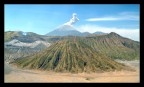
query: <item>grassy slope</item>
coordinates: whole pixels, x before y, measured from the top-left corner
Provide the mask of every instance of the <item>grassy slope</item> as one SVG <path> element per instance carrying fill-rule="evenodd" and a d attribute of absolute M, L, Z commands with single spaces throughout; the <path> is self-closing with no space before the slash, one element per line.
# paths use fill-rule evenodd
<path fill-rule="evenodd" d="M 21 35 L 20 34 L 16 32 L 12 31 L 8 31 L 10 32 L 5 32 L 4 35 L 4 41 L 10 41 L 13 37 L 17 37 Z"/>
<path fill-rule="evenodd" d="M 51 70 L 63 72 L 67 71 L 70 72 L 89 72 L 102 71 L 106 71 L 117 70 L 126 69 L 127 67 L 122 64 L 116 62 L 112 60 L 108 57 L 107 56 L 100 53 L 96 50 L 95 49 L 97 48 L 92 48 L 92 45 L 88 45 L 91 44 L 102 44 L 100 43 L 94 43 L 95 41 L 95 39 L 90 39 L 77 37 L 68 37 L 70 38 L 65 38 L 64 40 L 56 42 L 56 43 L 52 45 L 47 49 L 37 54 L 36 55 L 21 59 L 17 59 L 14 63 L 18 64 L 19 67 L 23 68 L 40 69 L 47 70 Z M 101 47 L 103 47 L 102 45 Z"/>
<path fill-rule="evenodd" d="M 114 33 L 111 33 L 107 35 L 103 35 L 94 37 L 86 37 L 87 39 L 84 38 L 80 40 L 83 40 L 83 42 L 91 47 L 100 53 L 105 54 L 112 58 L 113 59 L 121 59 L 128 60 L 139 59 L 140 53 L 140 46 L 138 42 L 130 40 L 131 39 L 124 38 Z"/>
<path fill-rule="evenodd" d="M 102 54 L 105 54 L 109 56 L 110 58 L 115 59 L 119 59 L 130 60 L 139 59 L 140 53 L 140 46 L 139 42 L 134 41 L 120 36 L 120 35 L 117 34 L 112 32 L 112 33 L 104 35 L 91 35 L 87 37 L 81 37 L 81 38 L 85 44 L 89 45 L 91 47 L 95 50 Z M 51 43 L 54 43 L 60 40 L 62 40 L 68 37 L 57 37 L 59 36 L 50 37 L 39 35 L 38 35 L 34 33 L 29 32 L 28 35 L 28 37 L 22 39 L 31 38 L 27 41 L 32 40 L 36 40 L 38 39 L 47 41 Z M 21 37 L 21 36 L 18 32 L 14 32 L 10 31 L 12 32 L 5 32 L 5 41 L 8 41 L 15 37 Z M 83 38 L 85 39 L 82 39 Z"/>

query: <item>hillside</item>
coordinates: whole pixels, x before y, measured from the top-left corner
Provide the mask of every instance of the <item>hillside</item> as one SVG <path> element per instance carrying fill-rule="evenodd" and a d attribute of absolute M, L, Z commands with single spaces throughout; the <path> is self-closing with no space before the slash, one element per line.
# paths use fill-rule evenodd
<path fill-rule="evenodd" d="M 107 56 L 100 53 L 85 42 L 85 41 L 89 40 L 89 39 L 81 37 L 65 37 L 65 39 L 57 42 L 55 43 L 45 50 L 36 54 L 32 56 L 27 57 L 22 59 L 18 59 L 11 63 L 18 65 L 18 67 L 25 68 L 36 69 L 47 70 L 51 70 L 61 72 L 91 72 L 108 71 L 118 70 L 125 69 L 129 69 L 125 65 L 118 63 L 114 61 L 110 58 Z M 88 42 L 93 42 L 92 40 Z"/>
<path fill-rule="evenodd" d="M 18 40 L 15 39 L 8 42 L 5 42 L 4 47 L 4 52 L 5 56 L 4 54 L 5 58 L 4 56 L 5 61 L 9 62 L 13 61 L 18 58 L 21 58 L 26 57 L 30 55 L 34 54 L 40 51 L 49 47 L 50 45 L 50 43 L 43 41 L 37 41 L 30 43 L 22 42 Z"/>
<path fill-rule="evenodd" d="M 113 32 L 110 32 L 112 33 L 106 35 L 92 36 L 86 37 L 86 39 L 84 38 L 80 40 L 83 40 L 85 44 L 89 45 L 91 47 L 95 50 L 102 54 L 104 54 L 112 58 L 112 59 L 116 59 L 131 60 L 139 59 L 140 57 L 140 43 L 136 41 L 131 40 L 127 38 L 125 38 Z"/>
<path fill-rule="evenodd" d="M 45 36 L 37 34 L 32 32 L 28 32 L 16 31 L 8 31 L 4 33 L 4 41 L 6 42 L 10 41 L 14 39 L 16 39 L 23 42 L 33 42 L 39 40 L 45 41 L 45 39 L 43 37 Z"/>
<path fill-rule="evenodd" d="M 139 59 L 140 57 L 140 43 L 136 41 L 131 40 L 127 38 L 125 38 L 113 32 L 108 34 L 98 35 L 94 34 L 83 37 L 80 37 L 83 42 L 92 48 L 96 51 L 109 57 L 110 58 L 115 59 L 132 60 Z M 5 43 L 5 44 L 12 41 L 16 39 L 21 42 L 23 42 L 22 44 L 18 43 L 14 43 L 15 47 L 13 46 L 8 46 L 10 47 L 5 48 L 5 56 L 10 59 L 12 58 L 13 59 L 21 57 L 23 55 L 15 56 L 9 56 L 13 54 L 14 54 L 15 51 L 12 50 L 16 50 L 21 49 L 21 50 L 25 49 L 29 49 L 30 51 L 21 51 L 21 54 L 30 54 L 34 52 L 38 52 L 44 48 L 48 48 L 43 45 L 44 44 L 38 45 L 36 48 L 35 46 L 35 44 L 31 44 L 39 41 L 43 41 L 47 43 L 47 42 L 52 44 L 58 41 L 64 40 L 65 39 L 71 36 L 47 36 L 35 34 L 36 33 L 27 32 L 26 35 L 21 32 L 12 31 L 8 32 L 5 32 L 5 40 L 6 40 L 7 37 L 11 36 L 11 37 L 10 41 L 5 41 Z M 35 47 L 34 50 L 33 48 L 25 47 L 16 47 L 21 45 L 26 45 L 28 46 Z M 33 45 L 34 45 L 34 46 L 30 46 Z"/>
<path fill-rule="evenodd" d="M 140 43 L 136 41 L 123 37 L 113 32 L 112 32 L 108 34 L 96 35 L 98 34 L 93 34 L 83 37 L 81 37 L 81 39 L 84 43 L 88 45 L 98 52 L 102 54 L 106 55 L 113 59 L 119 59 L 128 60 L 132 60 L 139 59 L 140 57 Z M 55 37 L 57 36 L 53 37 L 49 37 L 49 42 L 55 42 L 60 40 L 64 40 L 64 39 L 69 36 L 57 37 L 59 36 Z"/>

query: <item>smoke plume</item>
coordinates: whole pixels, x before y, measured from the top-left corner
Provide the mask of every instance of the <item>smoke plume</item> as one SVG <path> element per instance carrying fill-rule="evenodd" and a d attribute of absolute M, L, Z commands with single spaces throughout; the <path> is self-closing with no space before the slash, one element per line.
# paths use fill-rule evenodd
<path fill-rule="evenodd" d="M 68 22 L 63 25 L 72 25 L 76 23 L 76 22 L 80 20 L 77 18 L 77 14 L 75 13 L 74 13 L 73 12 L 72 17 L 69 22 Z"/>

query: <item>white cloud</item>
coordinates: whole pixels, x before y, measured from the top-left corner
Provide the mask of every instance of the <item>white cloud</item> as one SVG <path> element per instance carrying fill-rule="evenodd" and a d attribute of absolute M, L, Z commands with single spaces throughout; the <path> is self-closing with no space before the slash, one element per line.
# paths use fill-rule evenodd
<path fill-rule="evenodd" d="M 138 15 L 138 12 L 120 12 L 122 13 L 118 13 L 121 15 Z"/>
<path fill-rule="evenodd" d="M 85 20 L 87 21 L 111 21 L 124 20 L 139 20 L 139 15 L 137 13 L 133 12 L 123 12 L 117 15 L 111 16 L 102 17 L 94 18 L 89 18 Z"/>
<path fill-rule="evenodd" d="M 101 18 L 91 18 L 85 20 L 87 21 L 111 21 L 118 20 L 118 18 L 110 17 L 105 17 Z"/>
<path fill-rule="evenodd" d="M 124 37 L 126 37 L 136 41 L 139 41 L 139 37 L 140 33 L 139 35 L 139 29 L 132 29 L 118 28 L 113 28 L 115 27 L 111 28 L 105 27 L 95 25 L 85 24 L 87 25 L 82 25 L 77 27 L 77 30 L 81 32 L 88 32 L 93 33 L 97 31 L 100 31 L 106 33 L 114 32 Z"/>

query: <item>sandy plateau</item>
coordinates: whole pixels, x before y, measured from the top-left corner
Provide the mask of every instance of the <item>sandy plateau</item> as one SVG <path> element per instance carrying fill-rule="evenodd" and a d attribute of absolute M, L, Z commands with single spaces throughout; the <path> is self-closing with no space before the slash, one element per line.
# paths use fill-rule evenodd
<path fill-rule="evenodd" d="M 89 73 L 91 74 L 85 73 L 80 73 L 76 74 L 68 73 L 58 73 L 50 71 L 31 70 L 25 70 L 19 69 L 15 67 L 13 67 L 7 64 L 5 64 L 5 75 L 4 82 L 7 83 L 53 83 L 60 83 L 58 82 L 67 83 L 65 82 L 72 83 L 104 83 L 138 83 L 140 82 L 139 65 L 140 64 L 138 60 L 134 61 L 122 61 L 116 60 L 122 63 L 124 63 L 136 69 L 136 71 L 116 71 L 112 72 L 96 73 Z"/>

